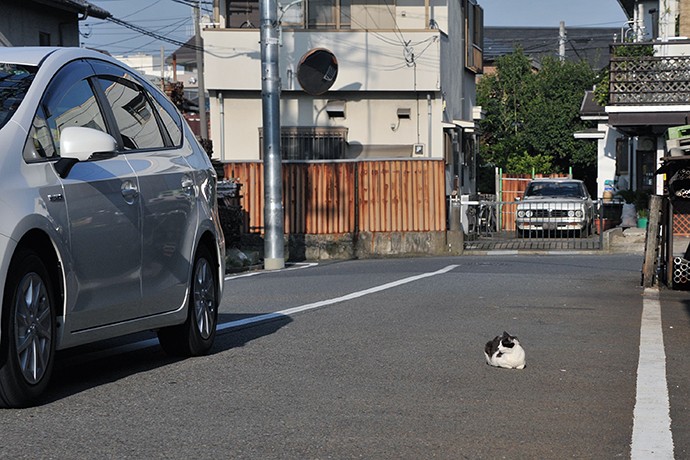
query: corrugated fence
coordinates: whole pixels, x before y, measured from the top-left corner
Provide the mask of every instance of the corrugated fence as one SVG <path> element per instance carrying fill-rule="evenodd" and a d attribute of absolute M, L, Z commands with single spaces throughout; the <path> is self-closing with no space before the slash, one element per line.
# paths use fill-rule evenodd
<path fill-rule="evenodd" d="M 361 232 L 418 232 L 446 230 L 445 169 L 443 160 L 406 160 L 299 162 L 282 162 L 283 196 L 286 234 L 331 234 Z M 225 176 L 236 178 L 242 185 L 241 203 L 245 212 L 244 231 L 251 233 L 262 233 L 264 224 L 263 207 L 264 198 L 263 179 L 263 162 L 251 162 L 225 163 Z"/>

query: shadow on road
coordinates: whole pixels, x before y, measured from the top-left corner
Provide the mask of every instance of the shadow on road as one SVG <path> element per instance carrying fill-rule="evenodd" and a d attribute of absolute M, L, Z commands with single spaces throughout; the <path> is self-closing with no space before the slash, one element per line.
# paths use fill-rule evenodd
<path fill-rule="evenodd" d="M 143 373 L 184 360 L 184 358 L 171 357 L 164 353 L 158 343 L 155 332 L 146 332 L 95 343 L 58 352 L 53 376 L 44 397 L 38 405 L 46 404 L 107 384 L 138 374 Z M 241 347 L 254 340 L 273 334 L 293 320 L 288 316 L 280 316 L 267 321 L 257 322 L 237 328 L 230 328 L 218 332 L 210 355 L 218 354 L 231 349 Z M 264 316 L 263 314 L 219 314 L 219 325 Z"/>

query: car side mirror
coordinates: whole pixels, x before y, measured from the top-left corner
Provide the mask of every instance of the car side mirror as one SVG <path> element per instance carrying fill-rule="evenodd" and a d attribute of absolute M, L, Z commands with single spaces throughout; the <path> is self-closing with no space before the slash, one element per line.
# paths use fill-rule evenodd
<path fill-rule="evenodd" d="M 70 126 L 61 130 L 60 139 L 60 160 L 54 165 L 61 178 L 65 178 L 76 163 L 86 161 L 93 159 L 95 154 L 106 153 L 105 157 L 111 157 L 116 155 L 117 145 L 117 141 L 110 135 L 102 131 L 85 127 L 78 127 Z"/>

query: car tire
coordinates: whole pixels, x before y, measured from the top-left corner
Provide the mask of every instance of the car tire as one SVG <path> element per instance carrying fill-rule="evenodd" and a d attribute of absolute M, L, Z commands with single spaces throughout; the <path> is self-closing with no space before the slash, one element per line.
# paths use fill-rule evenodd
<path fill-rule="evenodd" d="M 0 404 L 5 407 L 25 407 L 35 401 L 44 391 L 50 379 L 52 372 L 55 355 L 56 323 L 55 308 L 55 295 L 50 277 L 43 261 L 33 250 L 19 250 L 10 265 L 6 282 L 2 307 L 2 328 L 0 380 Z"/>
<path fill-rule="evenodd" d="M 218 318 L 218 290 L 215 265 L 208 249 L 201 247 L 198 251 L 194 264 L 190 286 L 190 294 L 188 304 L 188 315 L 184 324 L 163 328 L 158 331 L 158 336 L 161 347 L 168 355 L 186 357 L 203 355 L 208 353 L 212 346 L 215 338 Z"/>

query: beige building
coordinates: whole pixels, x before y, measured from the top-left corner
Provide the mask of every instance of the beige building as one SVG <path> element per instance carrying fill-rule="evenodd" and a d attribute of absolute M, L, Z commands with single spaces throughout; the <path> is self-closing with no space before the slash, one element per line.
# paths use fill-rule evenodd
<path fill-rule="evenodd" d="M 461 194 L 474 190 L 476 144 L 475 123 L 482 109 L 475 106 L 475 77 L 482 67 L 483 10 L 474 0 L 414 0 L 352 3 L 344 0 L 303 0 L 282 5 L 280 45 L 281 111 L 281 138 L 283 158 L 293 160 L 328 160 L 402 158 L 446 158 L 448 184 L 458 184 Z M 210 96 L 211 135 L 215 154 L 225 161 L 261 159 L 262 114 L 259 17 L 259 0 L 214 0 L 215 27 L 203 29 L 205 53 L 205 84 Z M 326 50 L 332 54 L 337 65 L 330 66 L 322 80 L 334 80 L 329 90 L 319 95 L 310 95 L 300 82 L 305 82 L 301 60 L 315 50 Z"/>

